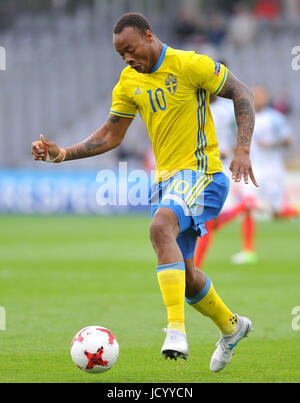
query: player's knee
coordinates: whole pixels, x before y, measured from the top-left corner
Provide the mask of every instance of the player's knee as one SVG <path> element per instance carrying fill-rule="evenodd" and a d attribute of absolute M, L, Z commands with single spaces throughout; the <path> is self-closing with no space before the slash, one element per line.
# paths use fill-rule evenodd
<path fill-rule="evenodd" d="M 160 245 L 168 241 L 170 237 L 170 233 L 168 231 L 168 227 L 164 225 L 164 223 L 157 220 L 155 220 L 151 223 L 150 228 L 150 238 L 153 245 Z"/>
<path fill-rule="evenodd" d="M 164 211 L 168 209 L 166 209 L 157 212 L 152 221 L 150 227 L 150 238 L 154 246 L 158 246 L 176 240 L 179 230 L 177 219 L 174 212 L 170 210 Z"/>

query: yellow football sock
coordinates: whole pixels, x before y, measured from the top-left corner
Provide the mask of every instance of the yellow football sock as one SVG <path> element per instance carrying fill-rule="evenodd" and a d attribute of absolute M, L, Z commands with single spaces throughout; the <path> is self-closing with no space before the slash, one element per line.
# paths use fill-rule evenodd
<path fill-rule="evenodd" d="M 212 283 L 206 275 L 206 282 L 204 286 L 200 292 L 192 298 L 186 298 L 187 302 L 194 308 L 205 316 L 209 317 L 219 328 L 223 335 L 229 335 L 235 332 L 237 320 L 236 315 L 231 312 L 221 299 L 216 292 Z"/>
<path fill-rule="evenodd" d="M 161 265 L 157 267 L 157 276 L 163 300 L 167 310 L 168 320 L 168 329 L 172 328 L 173 329 L 179 330 L 185 334 L 184 313 L 185 291 L 185 266 L 184 262 L 177 262 L 179 263 Z"/>

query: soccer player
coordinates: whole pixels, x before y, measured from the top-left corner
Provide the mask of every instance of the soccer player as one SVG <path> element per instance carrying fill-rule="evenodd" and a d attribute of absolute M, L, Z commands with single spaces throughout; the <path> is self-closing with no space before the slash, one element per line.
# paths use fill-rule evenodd
<path fill-rule="evenodd" d="M 247 197 L 251 197 L 255 199 L 255 205 L 247 211 L 242 222 L 242 228 L 243 250 L 232 257 L 232 262 L 236 264 L 240 264 L 256 262 L 258 258 L 255 249 L 254 241 L 255 235 L 255 218 L 253 212 L 257 209 L 267 212 L 272 218 L 279 219 L 284 219 L 298 216 L 298 210 L 285 201 L 285 189 L 284 182 L 286 174 L 286 170 L 284 164 L 284 151 L 291 143 L 291 129 L 285 116 L 270 106 L 270 97 L 265 87 L 261 86 L 256 86 L 252 88 L 254 96 L 256 115 L 256 122 L 253 137 L 251 153 L 251 159 L 260 185 L 259 189 L 255 189 L 241 185 L 239 189 L 241 200 Z"/>
<path fill-rule="evenodd" d="M 41 143 L 34 142 L 32 148 L 34 159 L 58 162 L 94 156 L 104 153 L 120 145 L 130 124 L 138 111 L 145 122 L 151 139 L 157 164 L 156 179 L 149 196 L 152 209 L 152 221 L 150 227 L 150 238 L 157 257 L 157 276 L 168 319 L 165 341 L 160 352 L 167 358 L 187 357 L 189 350 L 185 328 L 184 305 L 185 301 L 202 314 L 212 319 L 222 333 L 209 367 L 215 372 L 221 370 L 230 362 L 235 347 L 240 340 L 247 336 L 252 328 L 250 319 L 235 314 L 227 307 L 216 292 L 212 282 L 204 273 L 194 267 L 194 250 L 198 236 L 205 234 L 205 223 L 219 214 L 228 193 L 229 180 L 222 170 L 217 140 L 209 106 L 209 94 L 212 93 L 233 100 L 238 131 L 236 148 L 231 165 L 233 181 L 248 183 L 249 178 L 257 185 L 252 169 L 249 155 L 251 138 L 255 120 L 253 96 L 250 90 L 242 83 L 223 65 L 215 62 L 207 56 L 190 51 L 176 50 L 162 43 L 154 33 L 147 19 L 140 14 L 130 13 L 122 16 L 117 22 L 113 31 L 113 45 L 127 65 L 112 93 L 112 105 L 108 119 L 98 130 L 81 143 L 62 149 L 41 135 Z"/>
<path fill-rule="evenodd" d="M 213 238 L 214 232 L 221 228 L 239 215 L 243 216 L 241 224 L 242 251 L 232 256 L 232 263 L 237 264 L 247 264 L 256 263 L 258 258 L 255 248 L 256 224 L 254 212 L 259 209 L 268 212 L 274 219 L 298 217 L 298 210 L 284 201 L 284 185 L 285 169 L 283 159 L 283 151 L 291 143 L 291 130 L 285 117 L 269 105 L 269 96 L 265 88 L 261 86 L 255 86 L 253 90 L 256 114 L 256 122 L 252 140 L 251 159 L 260 185 L 258 189 L 249 187 L 242 184 L 233 187 L 236 195 L 232 195 L 236 202 L 232 207 L 222 211 L 216 218 L 206 223 L 207 234 L 198 240 L 195 252 L 195 267 L 202 267 L 205 256 Z M 220 98 L 216 99 L 212 97 L 211 109 L 215 124 L 217 133 L 222 134 L 222 140 L 219 144 L 220 154 L 224 156 L 230 155 L 232 131 L 233 111 L 227 101 Z M 226 158 L 222 168 L 227 168 Z"/>

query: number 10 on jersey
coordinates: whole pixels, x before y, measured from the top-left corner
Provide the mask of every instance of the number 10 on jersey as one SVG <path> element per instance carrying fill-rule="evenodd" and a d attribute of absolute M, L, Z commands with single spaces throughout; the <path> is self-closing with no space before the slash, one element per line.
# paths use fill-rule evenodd
<path fill-rule="evenodd" d="M 157 111 L 157 109 L 156 104 L 160 110 L 164 111 L 166 108 L 166 102 L 164 92 L 161 88 L 158 88 L 155 92 L 153 97 L 153 95 L 152 90 L 148 90 L 147 92 L 149 96 L 150 101 L 153 112 L 156 113 Z"/>

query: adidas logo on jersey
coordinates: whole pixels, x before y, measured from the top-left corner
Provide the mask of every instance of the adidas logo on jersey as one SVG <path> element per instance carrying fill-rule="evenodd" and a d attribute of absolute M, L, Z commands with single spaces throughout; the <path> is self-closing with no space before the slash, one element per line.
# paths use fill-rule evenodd
<path fill-rule="evenodd" d="M 135 95 L 141 94 L 141 91 L 139 87 L 138 86 L 135 92 Z"/>

